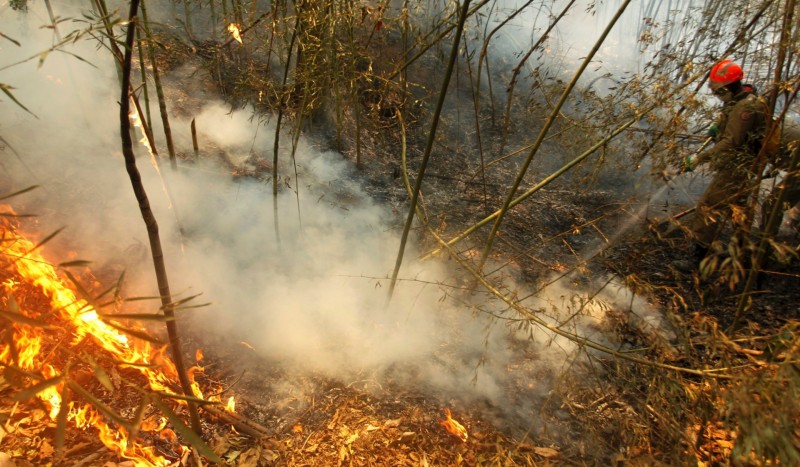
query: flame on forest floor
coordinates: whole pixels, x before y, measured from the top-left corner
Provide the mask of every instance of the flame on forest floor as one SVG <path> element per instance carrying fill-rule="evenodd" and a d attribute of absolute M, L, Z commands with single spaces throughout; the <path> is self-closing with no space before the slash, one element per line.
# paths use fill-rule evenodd
<path fill-rule="evenodd" d="M 78 428 L 95 427 L 104 445 L 121 456 L 143 466 L 163 466 L 172 463 L 151 448 L 130 439 L 125 427 L 112 428 L 92 403 L 80 406 L 71 400 L 62 408 L 62 394 L 67 394 L 67 386 L 74 392 L 82 392 L 70 373 L 69 363 L 62 369 L 57 369 L 52 347 L 52 337 L 47 331 L 54 328 L 67 330 L 70 360 L 74 356 L 83 356 L 87 359 L 95 360 L 94 356 L 86 356 L 84 342 L 92 341 L 106 352 L 105 359 L 114 363 L 120 368 L 134 368 L 144 376 L 151 391 L 172 395 L 178 376 L 173 362 L 166 354 L 166 345 L 156 346 L 144 339 L 132 338 L 107 322 L 88 300 L 78 297 L 73 288 L 40 253 L 41 248 L 24 237 L 9 221 L 15 215 L 10 207 L 0 206 L 0 224 L 1 239 L 0 252 L 8 261 L 5 267 L 9 276 L 1 285 L 3 294 L 0 299 L 12 323 L 5 340 L 0 343 L 0 364 L 39 374 L 47 381 L 59 381 L 55 384 L 37 383 L 45 387 L 36 395 L 48 406 L 50 417 L 55 420 L 66 409 L 66 420 L 71 422 Z M 153 431 L 163 438 L 166 427 L 162 416 L 155 422 L 142 421 L 138 426 L 138 431 Z M 35 308 L 36 300 L 21 285 L 35 286 L 49 301 L 49 309 L 43 310 Z M 95 361 L 92 365 L 97 381 L 102 379 L 96 375 L 104 371 Z M 198 385 L 197 397 L 203 397 Z M 202 367 L 196 367 L 195 373 L 202 371 Z"/>
<path fill-rule="evenodd" d="M 466 429 L 459 422 L 452 418 L 451 412 L 449 408 L 445 408 L 444 411 L 446 418 L 445 420 L 441 420 L 440 423 L 448 432 L 459 438 L 462 442 L 466 442 L 468 438 L 468 434 Z"/>
<path fill-rule="evenodd" d="M 228 30 L 236 41 L 237 41 L 241 44 L 243 44 L 243 42 L 240 34 L 240 30 L 238 26 L 234 23 L 230 23 L 227 28 Z"/>

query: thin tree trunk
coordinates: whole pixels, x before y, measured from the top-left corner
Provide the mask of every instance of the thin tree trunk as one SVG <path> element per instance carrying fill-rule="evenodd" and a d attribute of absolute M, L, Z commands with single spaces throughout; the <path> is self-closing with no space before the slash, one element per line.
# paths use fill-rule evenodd
<path fill-rule="evenodd" d="M 135 196 L 139 205 L 143 220 L 146 226 L 160 295 L 164 314 L 167 319 L 166 325 L 174 361 L 179 378 L 182 390 L 186 396 L 193 396 L 190 382 L 183 361 L 177 327 L 174 317 L 174 311 L 159 233 L 157 221 L 151 209 L 147 195 L 140 174 L 136 165 L 130 129 L 130 82 L 132 53 L 137 12 L 139 7 L 139 0 L 131 0 L 130 14 L 126 40 L 126 47 L 122 64 L 122 78 L 120 108 L 120 129 L 122 150 L 126 166 Z M 203 434 L 198 413 L 195 403 L 187 400 L 192 428 L 198 435 Z"/>
<path fill-rule="evenodd" d="M 403 258 L 407 240 L 416 211 L 421 189 L 421 185 L 430 156 L 446 94 L 457 56 L 465 22 L 468 15 L 470 0 L 464 0 L 455 34 L 447 67 L 433 117 L 425 150 L 417 176 L 402 236 L 399 250 L 391 280 L 387 297 L 387 305 L 391 300 Z"/>

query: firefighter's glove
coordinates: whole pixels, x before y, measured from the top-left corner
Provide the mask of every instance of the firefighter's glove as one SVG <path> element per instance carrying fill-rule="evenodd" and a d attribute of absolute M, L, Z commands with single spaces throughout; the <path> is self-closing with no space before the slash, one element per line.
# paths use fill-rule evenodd
<path fill-rule="evenodd" d="M 719 128 L 717 123 L 713 123 L 709 128 L 707 132 L 707 135 L 713 138 L 716 138 L 719 133 Z"/>

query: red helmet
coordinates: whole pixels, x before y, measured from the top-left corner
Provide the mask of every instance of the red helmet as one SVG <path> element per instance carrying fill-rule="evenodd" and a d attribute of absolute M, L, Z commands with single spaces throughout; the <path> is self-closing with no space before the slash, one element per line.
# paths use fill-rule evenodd
<path fill-rule="evenodd" d="M 743 79 L 744 75 L 742 68 L 737 64 L 729 60 L 723 60 L 712 67 L 709 78 L 709 85 L 715 90 L 732 83 Z"/>

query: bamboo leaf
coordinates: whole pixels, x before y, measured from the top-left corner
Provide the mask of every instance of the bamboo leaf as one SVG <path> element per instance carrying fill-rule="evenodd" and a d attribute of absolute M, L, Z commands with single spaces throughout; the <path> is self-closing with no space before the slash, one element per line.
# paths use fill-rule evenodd
<path fill-rule="evenodd" d="M 85 399 L 93 406 L 113 421 L 130 432 L 129 422 L 97 398 L 87 390 L 75 382 L 70 380 L 68 383 L 71 388 Z"/>
<path fill-rule="evenodd" d="M 47 379 L 28 388 L 14 395 L 13 399 L 17 401 L 25 401 L 31 399 L 41 392 L 64 381 L 64 375 L 60 375 L 51 379 Z"/>
<path fill-rule="evenodd" d="M 171 305 L 173 309 L 180 307 L 183 304 L 188 302 L 201 295 L 203 294 L 201 293 L 176 301 L 172 302 Z M 163 311 L 163 305 L 161 308 L 162 308 Z"/>
<path fill-rule="evenodd" d="M 20 195 L 33 190 L 40 187 L 37 185 L 33 185 L 13 193 L 0 197 L 0 201 Z"/>
<path fill-rule="evenodd" d="M 125 301 L 130 302 L 138 301 L 153 300 L 159 300 L 162 298 L 159 296 L 145 296 L 141 297 L 138 297 L 126 298 Z"/>
<path fill-rule="evenodd" d="M 148 334 L 144 331 L 131 329 L 120 325 L 107 318 L 103 319 L 103 315 L 98 315 L 105 323 L 114 328 L 124 333 L 145 341 L 150 342 L 156 344 L 163 345 L 164 342 Z"/>
<path fill-rule="evenodd" d="M 213 303 L 210 302 L 206 302 L 206 303 L 188 306 L 182 306 L 173 308 L 173 311 L 186 310 L 201 308 L 209 306 Z"/>
<path fill-rule="evenodd" d="M 111 393 L 113 393 L 115 388 L 112 383 L 110 378 L 107 373 L 89 354 L 84 357 L 85 362 L 90 365 L 90 366 L 94 372 L 94 376 L 103 387 Z"/>
<path fill-rule="evenodd" d="M 207 457 L 213 462 L 221 464 L 223 461 L 200 437 L 200 436 L 183 423 L 177 415 L 159 398 L 155 398 L 154 403 L 168 419 L 177 432 L 181 434 L 193 447 L 197 449 L 199 453 Z"/>
<path fill-rule="evenodd" d="M 109 319 L 124 319 L 140 321 L 151 321 L 162 322 L 173 321 L 177 318 L 173 317 L 167 317 L 161 314 L 145 313 L 138 314 L 136 313 L 128 313 L 126 314 L 102 314 L 98 315 L 104 320 Z"/>
<path fill-rule="evenodd" d="M 38 116 L 32 112 L 26 107 L 18 100 L 14 96 L 11 92 L 12 87 L 4 83 L 0 83 L 0 89 L 14 102 L 20 107 L 24 110 L 32 115 L 38 119 Z"/>
<path fill-rule="evenodd" d="M 104 303 L 99 304 L 101 308 L 107 305 L 111 304 L 116 303 L 116 299 L 119 298 L 119 292 L 121 289 L 122 282 L 124 275 L 124 271 L 120 276 L 116 283 L 97 295 L 96 299 L 99 299 L 112 292 L 114 292 L 114 297 L 115 299 L 110 302 Z"/>
<path fill-rule="evenodd" d="M 5 371 L 17 375 L 40 381 L 44 378 L 40 375 L 20 368 L 15 366 L 9 365 L 4 365 Z M 10 379 L 14 377 L 4 376 L 7 380 L 12 380 Z"/>
<path fill-rule="evenodd" d="M 87 300 L 87 301 L 96 311 L 96 307 L 94 307 L 94 303 L 90 300 L 91 295 L 76 278 L 71 272 L 65 270 L 64 273 L 70 280 L 77 290 L 79 296 Z"/>
<path fill-rule="evenodd" d="M 93 67 L 94 68 L 98 68 L 98 67 L 89 61 L 74 53 L 59 49 L 58 51 L 64 53 L 73 57 Z"/>
<path fill-rule="evenodd" d="M 47 50 L 39 54 L 39 59 L 38 63 L 37 68 L 41 68 L 43 65 L 43 64 L 50 52 L 50 50 Z"/>
<path fill-rule="evenodd" d="M 27 316 L 20 313 L 10 312 L 11 311 L 0 310 L 0 317 L 4 318 L 10 321 L 19 323 L 24 324 L 28 326 L 35 327 L 43 329 L 55 329 L 55 327 L 51 325 Z"/>
<path fill-rule="evenodd" d="M 50 234 L 37 244 L 34 247 L 31 251 L 34 251 L 38 249 L 44 245 L 58 235 L 65 227 L 61 227 Z"/>
<path fill-rule="evenodd" d="M 21 45 L 19 42 L 6 35 L 1 32 L 0 33 L 0 37 L 2 37 L 20 47 Z"/>
<path fill-rule="evenodd" d="M 121 366 L 125 366 L 133 368 L 154 369 L 160 366 L 156 364 L 151 364 L 135 363 L 127 362 L 120 360 L 113 360 L 114 363 Z"/>
<path fill-rule="evenodd" d="M 76 260 L 74 261 L 59 263 L 57 266 L 60 268 L 75 267 L 83 267 L 87 266 L 91 264 L 91 261 L 83 260 Z"/>
<path fill-rule="evenodd" d="M 151 399 L 149 395 L 145 394 L 145 395 L 141 400 L 133 419 L 131 426 L 131 430 L 129 433 L 129 439 L 135 439 L 138 435 L 138 433 L 141 427 L 142 422 L 144 418 L 144 414 L 147 407 L 150 403 Z"/>

